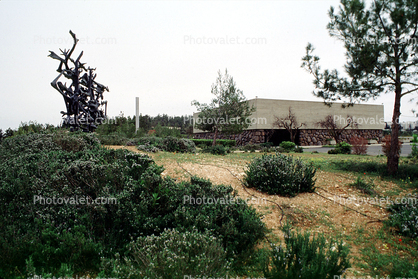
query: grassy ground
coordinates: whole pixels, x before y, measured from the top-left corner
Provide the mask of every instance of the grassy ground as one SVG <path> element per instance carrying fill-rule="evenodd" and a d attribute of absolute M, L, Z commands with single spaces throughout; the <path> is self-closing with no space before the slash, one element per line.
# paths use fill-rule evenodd
<path fill-rule="evenodd" d="M 189 179 L 192 174 L 209 179 L 216 184 L 224 184 L 231 185 L 240 197 L 248 200 L 263 216 L 263 220 L 270 230 L 268 237 L 270 241 L 278 243 L 282 238 L 281 227 L 285 221 L 289 221 L 296 227 L 303 231 L 307 230 L 321 233 L 341 239 L 351 248 L 352 266 L 347 272 L 347 276 L 380 275 L 386 275 L 395 260 L 418 261 L 417 241 L 405 237 L 401 237 L 391 228 L 384 224 L 389 215 L 386 202 L 413 192 L 416 186 L 410 179 L 381 178 L 372 166 L 385 163 L 386 158 L 382 157 L 347 155 L 333 155 L 316 153 L 288 154 L 313 163 L 317 168 L 315 193 L 304 193 L 292 198 L 287 198 L 274 195 L 268 195 L 252 189 L 245 188 L 242 184 L 247 164 L 254 158 L 263 155 L 259 153 L 232 153 L 225 156 L 218 156 L 200 153 L 190 154 L 160 152 L 148 154 L 160 165 L 164 166 L 165 170 L 162 174 L 180 181 Z M 341 169 L 349 169 L 353 164 L 357 166 L 354 171 L 346 171 Z M 364 187 L 372 189 L 371 195 L 364 192 Z M 134 147 L 128 147 L 133 151 L 138 152 Z M 386 200 L 377 203 L 377 198 Z M 266 246 L 265 242 L 260 247 Z"/>

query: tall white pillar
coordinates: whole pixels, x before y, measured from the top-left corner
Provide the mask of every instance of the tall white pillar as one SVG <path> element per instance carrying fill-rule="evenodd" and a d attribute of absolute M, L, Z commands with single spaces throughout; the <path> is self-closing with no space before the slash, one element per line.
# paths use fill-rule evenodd
<path fill-rule="evenodd" d="M 139 97 L 136 97 L 136 128 L 135 133 L 137 133 L 139 129 L 140 122 L 139 121 Z"/>

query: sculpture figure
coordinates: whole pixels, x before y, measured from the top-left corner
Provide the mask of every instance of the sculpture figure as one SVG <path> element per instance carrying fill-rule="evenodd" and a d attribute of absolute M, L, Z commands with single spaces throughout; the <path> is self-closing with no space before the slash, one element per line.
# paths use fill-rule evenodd
<path fill-rule="evenodd" d="M 107 87 L 95 81 L 96 75 L 94 73 L 95 69 L 88 67 L 86 70 L 85 64 L 80 62 L 83 52 L 81 52 L 77 59 L 73 60 L 71 56 L 79 40 L 77 39 L 75 34 L 70 30 L 70 34 L 74 40 L 74 44 L 70 50 L 61 50 L 61 57 L 52 51 L 47 56 L 60 61 L 58 69 L 59 74 L 51 83 L 52 87 L 54 88 L 63 96 L 67 112 L 61 111 L 63 118 L 63 126 L 70 127 L 70 131 L 74 131 L 81 130 L 85 132 L 92 132 L 106 119 L 106 113 L 101 108 L 102 105 L 107 106 L 107 101 L 103 101 L 103 93 L 110 90 Z M 62 76 L 71 80 L 71 84 L 67 87 L 66 83 L 59 81 Z M 69 66 L 70 61 L 74 66 Z"/>

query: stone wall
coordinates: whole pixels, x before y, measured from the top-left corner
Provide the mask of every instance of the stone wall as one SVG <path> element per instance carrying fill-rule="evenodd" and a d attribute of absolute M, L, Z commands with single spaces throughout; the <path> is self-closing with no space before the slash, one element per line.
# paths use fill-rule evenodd
<path fill-rule="evenodd" d="M 316 145 L 325 145 L 329 143 L 325 139 L 333 139 L 328 130 L 313 129 L 311 130 L 300 130 L 300 138 L 299 136 L 301 146 Z M 352 129 L 342 130 L 341 141 L 350 142 L 351 137 L 354 135 L 368 139 L 372 139 L 376 138 L 380 144 L 383 137 L 383 133 L 382 130 L 370 130 Z"/>
<path fill-rule="evenodd" d="M 227 139 L 236 140 L 237 146 L 240 146 L 250 144 L 257 144 L 266 142 L 269 137 L 273 132 L 273 130 L 245 130 L 240 134 L 227 136 L 218 134 L 217 139 Z M 329 144 L 325 139 L 334 139 L 329 134 L 328 130 L 316 129 L 301 129 L 299 135 L 299 141 L 301 146 L 318 145 L 324 145 Z M 342 142 L 343 141 L 349 142 L 352 136 L 355 135 L 362 137 L 366 139 L 372 139 L 376 138 L 380 144 L 383 137 L 383 130 L 370 130 L 352 129 L 347 130 L 343 130 L 341 138 Z M 195 133 L 194 136 L 195 139 L 213 139 L 215 133 Z"/>
<path fill-rule="evenodd" d="M 236 135 L 231 135 L 227 136 L 218 134 L 217 139 L 228 139 L 235 140 L 238 147 L 239 146 L 250 144 L 257 144 L 266 142 L 267 137 L 273 132 L 270 130 L 246 130 L 241 133 Z M 193 135 L 195 139 L 213 139 L 214 137 L 214 133 L 197 133 Z"/>

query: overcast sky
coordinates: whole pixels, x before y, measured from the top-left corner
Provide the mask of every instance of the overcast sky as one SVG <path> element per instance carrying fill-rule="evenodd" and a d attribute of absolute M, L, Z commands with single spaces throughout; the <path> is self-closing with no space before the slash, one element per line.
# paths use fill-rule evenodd
<path fill-rule="evenodd" d="M 302 0 L 294 1 L 155 1 L 44 1 L 0 0 L 0 108 L 1 112 L 0 129 L 17 128 L 21 122 L 35 121 L 57 125 L 61 120 L 61 111 L 66 109 L 62 96 L 49 85 L 57 75 L 58 61 L 48 58 L 49 50 L 59 53 L 59 49 L 70 49 L 73 42 L 68 30 L 73 31 L 80 40 L 73 56 L 85 51 L 81 61 L 96 69 L 97 76 L 96 81 L 109 87 L 110 92 L 104 93 L 108 103 L 108 116 L 117 116 L 122 112 L 126 115 L 135 115 L 135 97 L 140 97 L 140 113 L 154 116 L 158 114 L 179 115 L 192 114 L 195 110 L 190 101 L 210 102 L 212 96 L 210 91 L 220 69 L 223 73 L 227 68 L 247 99 L 264 98 L 322 101 L 312 95 L 313 88 L 312 76 L 300 67 L 307 43 L 311 42 L 316 48 L 316 54 L 321 57 L 321 68 L 341 68 L 345 62 L 344 49 L 341 42 L 329 37 L 326 27 L 329 20 L 327 13 L 331 6 L 339 6 L 339 1 Z M 390 120 L 393 109 L 393 94 L 388 94 L 368 103 L 385 103 L 385 120 Z M 402 111 L 404 116 L 411 116 L 413 104 L 403 100 Z M 417 120 L 411 117 L 402 120 Z"/>

